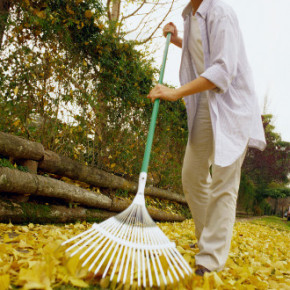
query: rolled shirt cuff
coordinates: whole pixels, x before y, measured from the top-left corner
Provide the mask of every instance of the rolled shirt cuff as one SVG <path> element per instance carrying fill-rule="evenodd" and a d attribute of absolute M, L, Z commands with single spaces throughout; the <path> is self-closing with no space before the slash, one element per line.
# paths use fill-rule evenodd
<path fill-rule="evenodd" d="M 229 86 L 231 82 L 231 80 L 227 73 L 225 73 L 225 71 L 221 69 L 219 65 L 214 65 L 210 67 L 204 72 L 200 76 L 205 78 L 207 79 L 216 85 L 216 87 L 213 91 L 220 94 L 224 93 L 227 91 Z"/>

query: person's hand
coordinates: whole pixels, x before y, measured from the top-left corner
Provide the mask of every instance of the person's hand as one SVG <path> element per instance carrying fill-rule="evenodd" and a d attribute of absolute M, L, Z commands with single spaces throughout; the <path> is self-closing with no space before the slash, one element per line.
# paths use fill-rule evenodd
<path fill-rule="evenodd" d="M 170 31 L 171 34 L 171 42 L 175 42 L 178 38 L 178 32 L 176 27 L 174 23 L 170 22 L 169 23 L 165 25 L 163 29 L 163 34 L 165 38 Z"/>
<path fill-rule="evenodd" d="M 147 96 L 147 98 L 151 99 L 152 103 L 153 101 L 154 103 L 155 99 L 160 99 L 168 101 L 177 101 L 179 98 L 177 94 L 175 89 L 169 88 L 163 85 L 159 84 L 153 88 Z"/>

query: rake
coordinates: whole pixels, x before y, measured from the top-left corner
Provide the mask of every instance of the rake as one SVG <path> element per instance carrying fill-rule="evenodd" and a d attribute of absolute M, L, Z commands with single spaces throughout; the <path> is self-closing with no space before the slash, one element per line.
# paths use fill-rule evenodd
<path fill-rule="evenodd" d="M 137 282 L 139 287 L 142 283 L 143 287 L 157 285 L 158 287 L 176 282 L 193 272 L 188 264 L 176 248 L 175 243 L 171 242 L 155 223 L 150 216 L 146 208 L 145 203 L 144 193 L 151 150 L 156 123 L 160 100 L 156 99 L 154 103 L 141 171 L 139 178 L 138 191 L 131 205 L 125 210 L 119 214 L 110 218 L 102 223 L 94 223 L 90 229 L 68 240 L 61 245 L 64 245 L 74 241 L 75 243 L 65 250 L 70 253 L 70 257 L 78 255 L 83 267 L 88 267 L 88 270 L 103 278 L 110 274 L 110 281 L 114 280 L 117 283 L 121 282 L 124 284 Z M 162 84 L 164 74 L 165 66 L 171 35 L 168 32 L 159 79 L 159 83 Z"/>

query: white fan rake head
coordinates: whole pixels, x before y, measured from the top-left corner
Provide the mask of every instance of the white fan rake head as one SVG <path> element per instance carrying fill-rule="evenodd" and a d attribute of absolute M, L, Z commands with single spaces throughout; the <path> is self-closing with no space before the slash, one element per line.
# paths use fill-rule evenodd
<path fill-rule="evenodd" d="M 99 224 L 94 223 L 92 228 L 66 241 L 62 245 L 75 241 L 76 243 L 70 246 L 66 251 L 71 253 L 71 257 L 78 254 L 83 266 L 89 267 L 88 270 L 99 276 L 105 277 L 110 274 L 110 280 L 116 279 L 117 283 L 121 282 L 124 284 L 137 282 L 138 286 L 148 287 L 165 285 L 177 282 L 182 278 L 192 273 L 192 269 L 177 250 L 174 243 L 171 242 L 154 222 L 151 218 L 145 206 L 144 191 L 146 180 L 146 173 L 142 172 L 140 176 L 138 193 L 132 203 L 126 210 L 115 216 Z"/>

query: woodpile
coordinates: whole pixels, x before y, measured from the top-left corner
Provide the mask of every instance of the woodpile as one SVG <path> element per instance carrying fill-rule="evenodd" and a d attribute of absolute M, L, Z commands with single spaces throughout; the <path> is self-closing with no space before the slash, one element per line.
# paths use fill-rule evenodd
<path fill-rule="evenodd" d="M 87 166 L 69 158 L 57 154 L 51 151 L 44 149 L 40 143 L 29 141 L 23 138 L 0 132 L 0 155 L 8 158 L 12 161 L 27 167 L 29 172 L 25 172 L 5 167 L 0 167 L 0 193 L 10 194 L 39 196 L 52 198 L 70 203 L 77 203 L 80 207 L 67 209 L 67 207 L 54 205 L 50 209 L 45 218 L 41 216 L 41 211 L 35 211 L 34 216 L 40 220 L 47 222 L 53 221 L 60 222 L 66 222 L 78 220 L 97 219 L 104 219 L 122 211 L 130 205 L 131 201 L 105 195 L 99 192 L 91 191 L 76 185 L 67 183 L 57 179 L 37 174 L 38 169 L 46 173 L 59 176 L 66 177 L 72 180 L 83 182 L 89 185 L 103 189 L 121 189 L 132 193 L 136 193 L 138 184 L 94 167 Z M 11 220 L 18 222 L 29 219 L 29 213 L 24 211 L 19 202 L 13 201 L 15 205 L 13 208 L 5 206 L 3 199 L 0 203 L 0 222 Z M 173 192 L 150 186 L 145 189 L 145 195 L 173 201 L 184 204 L 186 203 L 184 196 Z M 178 215 L 154 208 L 149 207 L 148 210 L 153 219 L 160 221 L 181 221 L 185 219 L 183 216 Z"/>
<path fill-rule="evenodd" d="M 94 186 L 113 189 L 119 189 L 126 190 L 129 192 L 136 192 L 138 185 L 136 182 L 128 181 L 123 178 L 109 173 L 99 169 L 95 167 L 86 166 L 79 163 L 69 158 L 61 156 L 53 152 L 49 151 L 45 151 L 43 159 L 39 163 L 39 168 L 46 172 L 53 173 L 61 176 L 65 176 L 69 178 L 74 180 L 78 180 L 89 184 Z M 145 195 L 151 196 L 159 198 L 178 202 L 186 204 L 186 200 L 182 195 L 150 186 L 145 189 Z"/>

